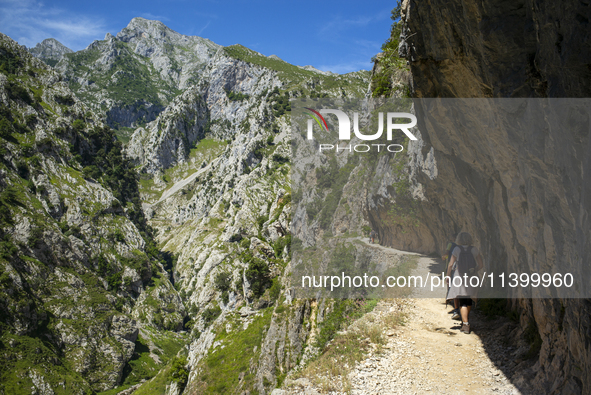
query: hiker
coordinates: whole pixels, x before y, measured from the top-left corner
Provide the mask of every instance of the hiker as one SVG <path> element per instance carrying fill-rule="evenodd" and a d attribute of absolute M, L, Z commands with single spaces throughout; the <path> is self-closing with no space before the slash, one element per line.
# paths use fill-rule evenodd
<path fill-rule="evenodd" d="M 455 242 L 458 235 L 457 233 L 453 233 L 447 244 L 446 249 L 445 255 L 442 256 L 442 260 L 448 265 L 451 259 L 453 250 L 457 246 Z M 450 314 L 452 314 L 452 319 L 456 320 L 460 320 L 459 298 L 453 298 L 454 305 L 454 309 L 451 310 Z M 447 308 L 447 303 L 450 299 L 446 297 L 446 306 Z M 448 288 L 448 294 L 449 292 L 449 286 Z"/>
<path fill-rule="evenodd" d="M 453 278 L 457 276 L 462 277 L 466 274 L 470 277 L 483 268 L 484 266 L 482 257 L 477 248 L 473 246 L 473 240 L 471 235 L 467 232 L 462 232 L 458 234 L 455 243 L 458 245 L 453 249 L 451 258 L 448 264 L 447 273 L 451 278 L 450 290 L 447 297 L 450 298 L 458 298 L 462 323 L 460 331 L 467 334 L 470 334 L 469 314 L 473 303 L 472 299 L 476 298 L 478 289 L 462 282 L 460 286 L 454 285 Z M 453 269 L 453 277 L 452 274 L 452 267 Z"/>
<path fill-rule="evenodd" d="M 374 243 L 375 235 L 376 237 L 376 232 L 372 229 L 370 233 L 370 240 L 371 238 L 370 243 L 372 244 Z"/>

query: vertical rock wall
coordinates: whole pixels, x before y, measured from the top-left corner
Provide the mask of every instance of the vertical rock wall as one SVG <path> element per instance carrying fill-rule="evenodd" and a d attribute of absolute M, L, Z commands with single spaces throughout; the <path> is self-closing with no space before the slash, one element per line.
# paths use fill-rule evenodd
<path fill-rule="evenodd" d="M 405 0 L 402 18 L 406 21 L 402 34 L 401 50 L 409 61 L 414 81 L 413 88 L 415 97 L 588 97 L 591 90 L 591 45 L 588 40 L 591 11 L 587 1 L 514 0 L 509 1 Z"/>
<path fill-rule="evenodd" d="M 449 233 L 461 230 L 472 231 L 489 262 L 500 260 L 512 265 L 525 264 L 532 268 L 549 268 L 561 259 L 571 264 L 585 266 L 591 256 L 590 222 L 591 202 L 591 145 L 588 129 L 579 133 L 543 132 L 514 136 L 475 131 L 468 136 L 456 131 L 446 136 L 435 136 L 423 131 L 423 144 L 411 148 L 414 183 L 420 183 L 425 199 L 421 204 L 419 220 L 430 231 L 415 235 L 423 240 L 420 250 L 442 249 Z M 402 17 L 404 22 L 400 51 L 409 61 L 412 74 L 412 92 L 415 97 L 588 97 L 591 93 L 591 45 L 588 39 L 591 10 L 587 1 L 516 0 L 506 1 L 446 0 L 404 0 Z M 524 329 L 532 318 L 543 341 L 538 362 L 532 369 L 533 380 L 526 385 L 542 393 L 574 394 L 591 392 L 591 304 L 588 300 L 555 300 L 515 300 L 521 311 L 521 322 Z M 405 229 L 381 229 L 387 244 L 400 248 L 408 248 L 409 238 Z M 431 149 L 438 176 L 432 179 L 422 168 Z M 473 159 L 460 155 L 465 151 L 473 152 Z M 368 215 L 379 216 L 377 211 Z"/>

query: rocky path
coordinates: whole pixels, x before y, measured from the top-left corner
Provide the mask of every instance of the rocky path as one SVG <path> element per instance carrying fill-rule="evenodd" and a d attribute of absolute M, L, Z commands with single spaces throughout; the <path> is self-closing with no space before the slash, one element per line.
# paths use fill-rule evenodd
<path fill-rule="evenodd" d="M 476 331 L 468 335 L 459 332 L 459 327 L 446 312 L 442 299 L 413 299 L 404 307 L 409 313 L 408 323 L 394 331 L 386 346 L 386 352 L 381 355 L 369 358 L 357 365 L 350 375 L 352 394 L 420 394 L 424 393 L 445 394 L 516 394 L 520 393 L 488 357 L 481 340 Z M 478 319 L 472 319 L 474 327 L 485 324 Z"/>
<path fill-rule="evenodd" d="M 449 312 L 452 307 L 446 307 L 444 301 L 444 291 L 439 298 L 421 298 L 420 293 L 411 298 L 400 301 L 386 300 L 380 302 L 374 311 L 378 318 L 390 311 L 402 308 L 407 314 L 406 324 L 387 332 L 388 340 L 381 354 L 370 356 L 356 365 L 349 374 L 350 394 L 421 394 L 425 393 L 440 394 L 522 394 L 519 390 L 510 382 L 503 371 L 508 372 L 508 365 L 503 365 L 504 357 L 499 354 L 509 355 L 510 349 L 504 349 L 499 338 L 493 338 L 490 323 L 476 312 L 472 313 L 470 319 L 474 331 L 469 335 L 459 332 L 459 321 L 453 321 Z M 432 258 L 421 256 L 414 274 L 423 276 L 437 264 Z M 287 392 L 276 390 L 278 395 L 282 393 L 301 393 L 311 394 L 320 393 L 318 389 L 306 384 L 305 379 L 298 379 L 300 386 L 296 392 L 294 386 Z M 375 246 L 384 249 L 388 247 Z"/>
<path fill-rule="evenodd" d="M 177 182 L 171 187 L 164 191 L 162 195 L 158 201 L 154 203 L 154 205 L 158 204 L 163 201 L 167 199 L 183 188 L 188 185 L 192 182 L 199 176 L 207 171 L 217 163 L 220 159 L 215 159 L 209 164 L 205 167 L 192 174 L 184 179 Z"/>

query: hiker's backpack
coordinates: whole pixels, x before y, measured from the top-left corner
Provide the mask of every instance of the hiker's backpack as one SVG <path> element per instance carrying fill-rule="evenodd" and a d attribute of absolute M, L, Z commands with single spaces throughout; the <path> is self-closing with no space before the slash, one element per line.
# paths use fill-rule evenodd
<path fill-rule="evenodd" d="M 476 268 L 476 261 L 472 253 L 472 246 L 468 246 L 467 249 L 460 245 L 457 245 L 460 249 L 460 253 L 458 258 L 457 267 L 460 276 L 463 276 L 465 274 L 471 274 L 470 269 Z"/>

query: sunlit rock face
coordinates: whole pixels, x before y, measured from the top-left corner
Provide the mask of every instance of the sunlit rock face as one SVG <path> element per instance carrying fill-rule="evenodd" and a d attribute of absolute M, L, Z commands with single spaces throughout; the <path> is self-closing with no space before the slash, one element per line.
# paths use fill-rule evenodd
<path fill-rule="evenodd" d="M 96 40 L 83 50 L 74 53 L 65 47 L 61 48 L 54 39 L 46 40 L 30 51 L 36 56 L 42 57 L 63 74 L 69 86 L 79 98 L 104 118 L 108 125 L 117 129 L 121 127 L 136 127 L 152 121 L 169 105 L 172 100 L 199 80 L 203 71 L 213 57 L 222 47 L 205 38 L 183 35 L 172 30 L 159 21 L 134 18 L 127 26 L 114 36 L 107 32 L 104 40 Z"/>
<path fill-rule="evenodd" d="M 29 49 L 29 52 L 34 56 L 41 59 L 45 62 L 50 65 L 55 65 L 65 54 L 74 52 L 55 39 L 51 38 L 48 38 L 39 43 L 34 47 Z"/>

